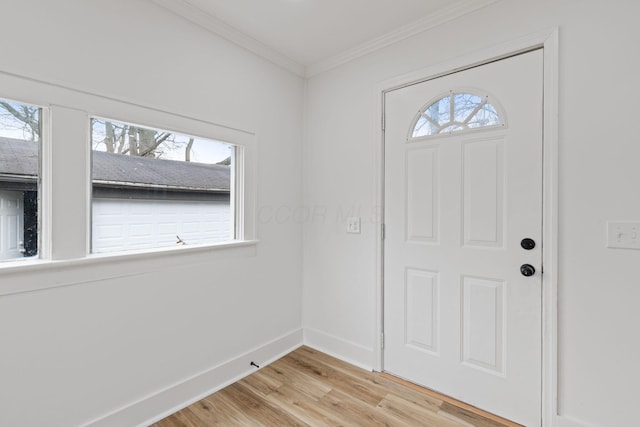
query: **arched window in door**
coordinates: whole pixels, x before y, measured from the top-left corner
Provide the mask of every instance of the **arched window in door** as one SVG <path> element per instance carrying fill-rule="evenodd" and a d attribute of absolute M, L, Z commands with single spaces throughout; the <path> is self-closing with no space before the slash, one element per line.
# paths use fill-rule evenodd
<path fill-rule="evenodd" d="M 481 95 L 467 91 L 451 91 L 447 94 L 439 97 L 428 103 L 420 111 L 412 123 L 410 139 L 436 135 L 450 134 L 456 132 L 474 130 L 482 128 L 505 126 L 504 115 L 499 113 L 500 107 L 487 95 Z"/>

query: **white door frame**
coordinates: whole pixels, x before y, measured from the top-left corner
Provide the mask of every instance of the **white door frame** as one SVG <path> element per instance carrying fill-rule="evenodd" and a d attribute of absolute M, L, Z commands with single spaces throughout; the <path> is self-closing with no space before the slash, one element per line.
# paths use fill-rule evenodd
<path fill-rule="evenodd" d="M 542 279 L 542 426 L 555 427 L 557 416 L 557 304 L 558 254 L 558 125 L 559 120 L 558 100 L 559 96 L 558 79 L 559 74 L 558 45 L 558 28 L 554 28 L 520 38 L 430 67 L 382 82 L 375 87 L 376 117 L 376 135 L 379 142 L 375 146 L 375 168 L 377 183 L 375 196 L 381 217 L 376 228 L 375 248 L 376 288 L 376 349 L 374 353 L 374 370 L 383 371 L 383 323 L 384 319 L 383 256 L 382 226 L 384 222 L 384 122 L 385 94 L 389 91 L 511 56 L 538 48 L 544 48 L 543 153 L 543 264 L 544 272 Z"/>

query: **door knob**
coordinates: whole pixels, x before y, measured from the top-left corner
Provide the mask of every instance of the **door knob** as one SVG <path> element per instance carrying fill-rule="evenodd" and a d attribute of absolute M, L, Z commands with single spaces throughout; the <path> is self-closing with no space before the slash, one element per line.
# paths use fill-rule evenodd
<path fill-rule="evenodd" d="M 534 275 L 535 273 L 535 269 L 532 265 L 528 264 L 523 264 L 520 268 L 521 274 L 524 276 L 529 277 Z"/>
<path fill-rule="evenodd" d="M 535 248 L 536 244 L 534 240 L 530 238 L 524 238 L 521 242 L 521 247 L 526 250 L 531 250 Z"/>

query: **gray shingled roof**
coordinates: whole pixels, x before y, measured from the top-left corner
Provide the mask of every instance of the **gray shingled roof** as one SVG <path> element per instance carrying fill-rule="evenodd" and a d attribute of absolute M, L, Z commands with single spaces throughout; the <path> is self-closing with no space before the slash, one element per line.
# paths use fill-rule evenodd
<path fill-rule="evenodd" d="M 93 179 L 96 184 L 107 185 L 145 187 L 192 190 L 226 192 L 230 191 L 230 166 L 205 164 L 199 163 L 138 157 L 93 151 Z M 28 179 L 37 175 L 38 167 L 38 144 L 33 142 L 0 137 L 0 175 L 6 174 L 23 176 Z"/>
<path fill-rule="evenodd" d="M 0 174 L 19 175 L 25 176 L 25 178 L 29 178 L 37 176 L 38 168 L 38 143 L 32 142 L 0 137 Z"/>

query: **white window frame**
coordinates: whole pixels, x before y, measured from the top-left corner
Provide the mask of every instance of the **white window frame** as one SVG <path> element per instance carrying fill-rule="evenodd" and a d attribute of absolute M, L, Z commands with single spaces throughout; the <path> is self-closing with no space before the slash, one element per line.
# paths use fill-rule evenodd
<path fill-rule="evenodd" d="M 184 263 L 187 256 L 195 262 L 203 256 L 254 256 L 257 242 L 257 230 L 256 211 L 257 137 L 254 132 L 223 125 L 198 117 L 193 117 L 167 110 L 89 93 L 58 85 L 0 72 L 0 98 L 12 100 L 40 107 L 42 133 L 40 153 L 40 206 L 39 259 L 0 262 L 0 296 L 57 286 L 49 283 L 23 283 L 19 281 L 1 280 L 1 276 L 22 270 L 44 270 L 66 266 L 82 266 L 97 263 L 124 262 L 132 260 L 139 260 L 141 265 L 127 270 L 144 269 L 143 264 L 162 262 L 163 266 Z M 225 142 L 236 146 L 232 201 L 235 205 L 236 240 L 209 244 L 112 253 L 90 254 L 91 212 L 91 170 L 90 121 L 91 117 L 107 117 L 111 119 Z"/>
<path fill-rule="evenodd" d="M 250 239 L 246 239 L 246 232 L 254 233 L 255 229 L 246 226 L 245 204 L 246 180 L 245 158 L 247 154 L 247 140 L 241 145 L 230 141 L 205 135 L 223 134 L 215 125 L 209 129 L 201 129 L 210 133 L 196 134 L 179 130 L 109 117 L 92 114 L 89 118 L 89 138 L 86 143 L 90 146 L 89 155 L 92 159 L 91 128 L 91 121 L 95 119 L 119 123 L 192 137 L 223 143 L 234 147 L 231 153 L 230 200 L 233 216 L 231 220 L 234 238 L 225 241 L 186 246 L 166 247 L 161 247 L 138 250 L 132 250 L 108 252 L 92 252 L 92 223 L 93 219 L 92 210 L 93 195 L 91 182 L 89 206 L 90 217 L 88 235 L 88 256 L 106 256 L 140 254 L 157 251 L 165 251 L 174 249 L 183 250 L 190 248 L 202 248 L 223 246 L 255 240 L 252 233 Z M 90 160 L 89 165 L 89 176 L 92 176 L 92 165 Z M 241 135 L 235 135 L 235 140 L 243 140 Z M 224 133 L 229 136 L 229 131 Z"/>
<path fill-rule="evenodd" d="M 17 98 L 0 96 L 2 100 L 39 108 L 40 139 L 37 141 L 38 145 L 38 175 L 36 180 L 38 211 L 37 215 L 38 237 L 37 241 L 38 249 L 37 256 L 27 259 L 13 259 L 0 262 L 0 267 L 4 265 L 13 265 L 14 263 L 21 264 L 27 262 L 49 257 L 50 252 L 44 244 L 48 241 L 42 238 L 42 233 L 44 216 L 43 211 L 43 206 L 48 207 L 43 201 L 43 191 L 42 187 L 43 181 L 43 170 L 44 164 L 43 160 L 44 156 L 43 152 L 45 144 L 43 139 L 48 136 L 44 129 L 48 129 L 49 117 L 49 113 L 48 108 L 40 104 L 24 100 L 24 98 Z"/>

